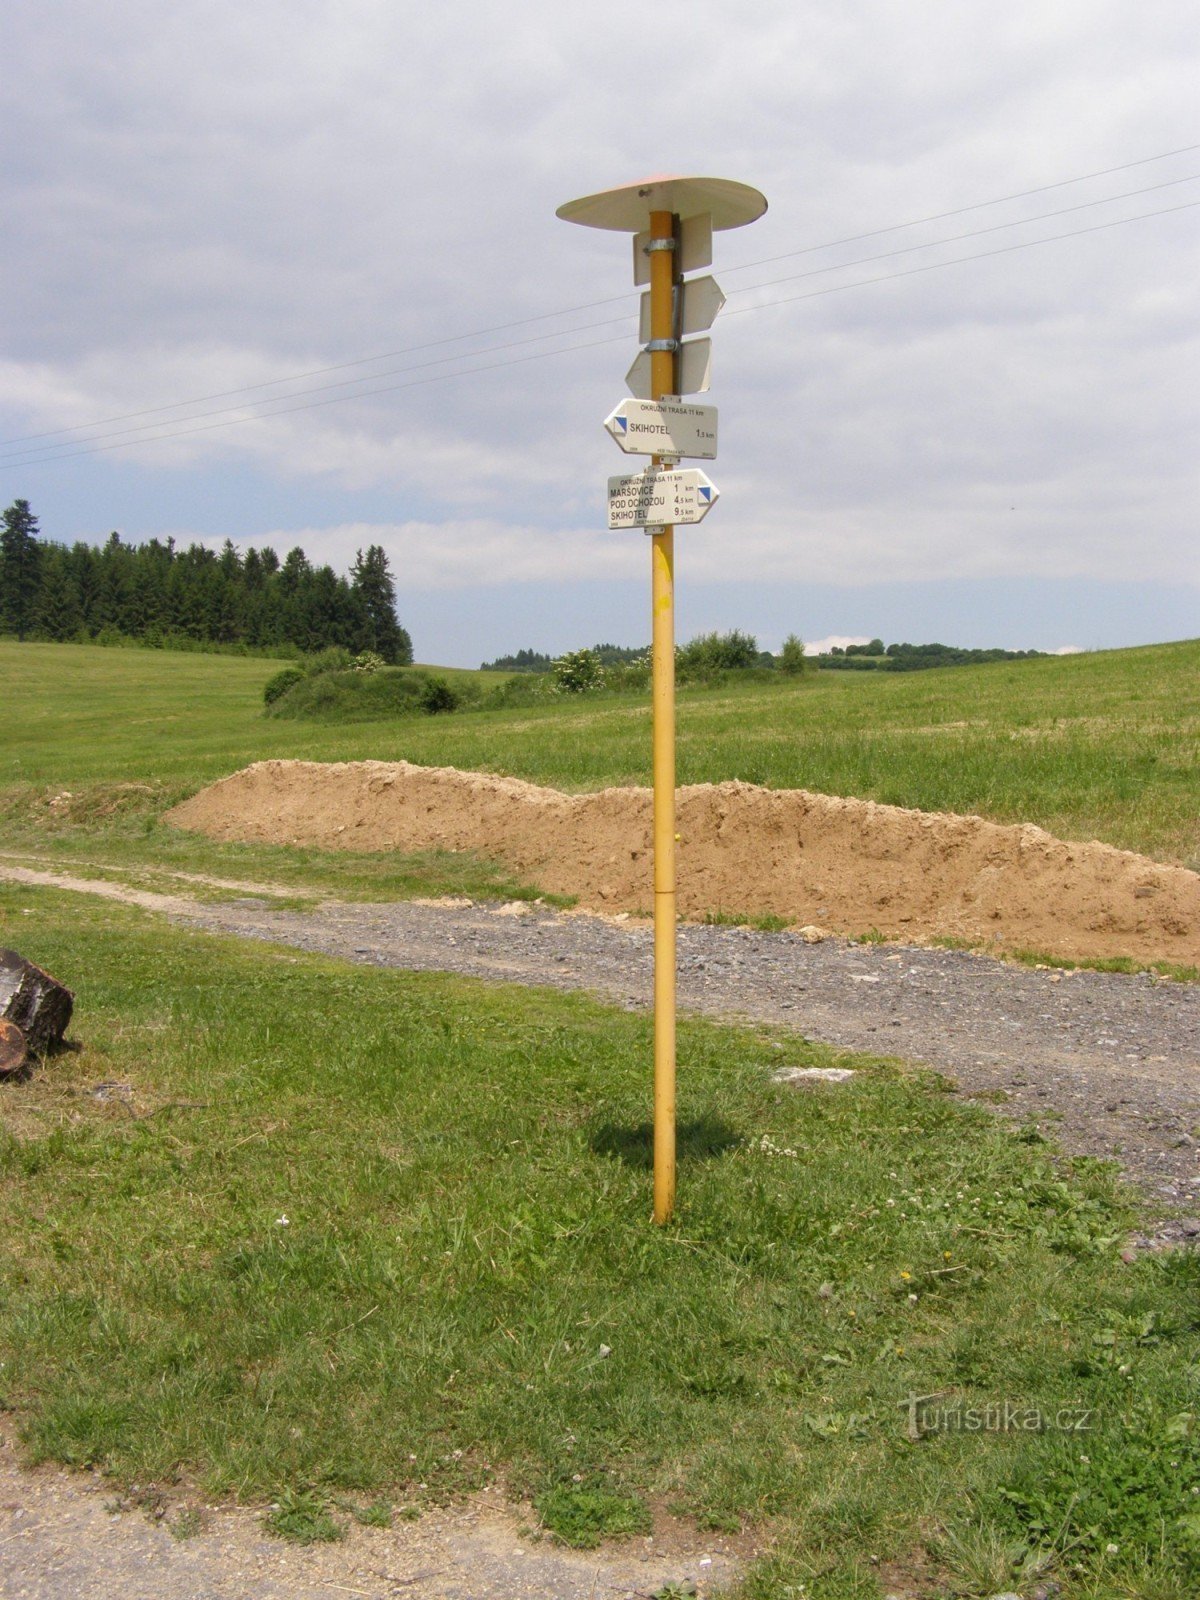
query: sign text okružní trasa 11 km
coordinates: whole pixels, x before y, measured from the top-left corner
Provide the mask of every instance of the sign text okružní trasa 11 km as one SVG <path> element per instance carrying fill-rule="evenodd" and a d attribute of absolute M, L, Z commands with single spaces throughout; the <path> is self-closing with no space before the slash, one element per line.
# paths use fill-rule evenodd
<path fill-rule="evenodd" d="M 608 483 L 608 525 L 610 529 L 627 529 L 699 523 L 719 498 L 717 488 L 700 469 L 668 470 L 650 468 L 637 474 L 609 478 Z"/>
<path fill-rule="evenodd" d="M 709 460 L 716 459 L 718 408 L 667 399 L 656 402 L 628 398 L 619 403 L 605 420 L 604 427 L 625 453 L 695 458 Z"/>

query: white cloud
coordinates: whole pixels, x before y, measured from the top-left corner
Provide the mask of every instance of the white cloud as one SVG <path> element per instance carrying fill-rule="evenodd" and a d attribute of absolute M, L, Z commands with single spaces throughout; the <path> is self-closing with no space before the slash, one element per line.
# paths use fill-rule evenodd
<path fill-rule="evenodd" d="M 312 560 L 347 571 L 357 551 L 375 543 L 384 547 L 393 571 L 407 590 L 456 589 L 481 585 L 560 584 L 574 576 L 600 580 L 636 577 L 648 570 L 644 535 L 572 530 L 555 532 L 505 525 L 480 519 L 434 523 L 358 524 L 268 531 L 256 543 L 273 547 L 281 556 L 296 545 L 304 549 Z M 178 533 L 177 543 L 190 543 L 192 535 Z"/>
<path fill-rule="evenodd" d="M 864 645 L 871 642 L 869 637 L 863 636 L 830 635 L 822 639 L 805 643 L 805 655 L 814 655 L 829 654 L 835 647 L 844 650 L 849 645 Z"/>
<path fill-rule="evenodd" d="M 772 208 L 754 228 L 718 237 L 715 271 L 731 301 L 715 332 L 715 401 L 721 409 L 720 508 L 680 538 L 680 580 L 855 584 L 957 578 L 1200 581 L 1194 513 L 1196 213 L 1186 212 L 922 274 L 914 268 L 1197 198 L 1194 184 L 842 271 L 840 264 L 1193 173 L 1194 155 L 741 272 L 740 265 L 1173 149 L 1191 120 L 1198 47 L 1185 0 L 1071 0 L 954 12 L 928 1 L 755 8 L 751 22 L 714 0 L 665 0 L 650 20 L 638 0 L 424 12 L 371 0 L 302 7 L 212 0 L 191 9 L 85 0 L 69 11 L 16 0 L 9 19 L 10 160 L 0 181 L 7 231 L 0 294 L 10 321 L 0 373 L 0 430 L 11 438 L 390 352 L 391 357 L 282 386 L 272 419 L 225 427 L 229 397 L 166 413 L 179 438 L 138 444 L 140 417 L 99 430 L 122 448 L 4 472 L 4 487 L 79 523 L 197 527 L 196 504 L 220 507 L 197 533 L 220 537 L 229 482 L 241 485 L 255 543 L 280 539 L 353 552 L 353 541 L 380 542 L 432 587 L 544 581 L 569 569 L 580 583 L 643 569 L 641 548 L 603 533 L 604 478 L 627 467 L 599 429 L 635 349 L 626 240 L 557 223 L 557 203 L 646 169 L 712 170 L 761 185 Z M 673 53 L 648 154 L 643 74 L 629 65 L 661 33 Z M 913 275 L 740 315 L 741 307 L 893 273 Z M 521 322 L 563 305 L 586 308 L 554 322 Z"/>

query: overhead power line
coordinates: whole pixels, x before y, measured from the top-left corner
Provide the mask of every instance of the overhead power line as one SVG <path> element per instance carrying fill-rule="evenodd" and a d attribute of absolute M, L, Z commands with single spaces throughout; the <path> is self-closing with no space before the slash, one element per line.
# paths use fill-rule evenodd
<path fill-rule="evenodd" d="M 359 399 L 394 393 L 407 389 L 495 370 L 618 342 L 624 342 L 628 336 L 625 332 L 600 339 L 535 352 L 498 361 L 412 379 L 407 382 L 357 390 L 353 395 L 338 395 L 297 404 L 278 405 L 279 400 L 293 400 L 296 396 L 282 396 L 272 400 L 250 403 L 262 405 L 270 404 L 277 405 L 279 409 L 258 412 L 251 416 L 226 416 L 225 421 L 209 421 L 200 426 L 192 426 L 154 433 L 142 430 L 124 430 L 124 433 L 143 432 L 143 437 L 135 439 L 120 437 L 119 442 L 109 443 L 64 440 L 60 446 L 40 447 L 45 450 L 57 449 L 60 453 L 43 455 L 39 458 L 31 452 L 3 463 L 10 466 L 21 467 L 46 464 L 77 457 L 102 453 L 219 430 L 249 421 L 262 421 Z M 1113 219 L 1037 239 L 1021 241 L 989 250 L 913 267 L 867 279 L 861 279 L 799 294 L 779 297 L 753 305 L 737 308 L 726 313 L 727 317 L 762 311 L 776 306 L 848 291 L 936 270 L 1102 231 L 1200 206 L 1200 201 L 1191 201 L 1178 206 L 1163 208 L 1129 217 Z M 793 279 L 781 279 L 774 282 L 793 281 L 797 278 L 818 275 L 826 272 L 846 270 L 854 266 L 922 249 L 935 248 L 939 245 L 996 231 L 994 227 L 955 236 L 954 240 L 932 241 L 825 269 L 815 269 L 814 273 L 797 274 Z M 521 341 L 479 352 L 469 352 L 460 357 L 441 359 L 472 360 L 478 355 L 492 354 L 525 343 L 542 341 L 537 339 Z M 1077 210 L 1083 207 L 1068 207 L 1059 212 L 1048 213 L 1003 226 L 1016 226 Z M 556 337 L 569 337 L 586 329 L 562 330 Z M 760 284 L 735 293 L 751 293 L 757 288 L 772 286 Z M 225 410 L 207 415 L 225 416 Z M 116 435 L 103 435 L 100 439 L 114 439 Z M 592 325 L 596 327 L 609 326 L 609 322 Z M 436 361 L 421 366 L 442 364 Z M 418 368 L 409 368 L 402 371 L 419 370 Z M 1131 191 L 1136 194 L 1148 191 Z M 1129 198 L 1125 195 L 1112 198 Z M 343 387 L 336 385 L 323 387 Z M 198 419 L 179 419 L 193 421 Z M 239 410 L 243 408 L 225 408 Z"/>
<path fill-rule="evenodd" d="M 224 416 L 238 422 L 266 419 L 298 408 L 286 404 L 312 395 L 353 388 L 353 392 L 336 397 L 345 401 L 387 391 L 360 387 L 375 380 L 494 354 L 628 323 L 627 316 L 544 334 L 531 335 L 477 351 L 439 357 L 366 376 L 300 389 L 288 395 L 251 400 L 175 420 L 192 424 Z M 780 284 L 836 272 L 1054 218 L 1197 180 L 1200 174 L 1193 174 L 1131 191 L 935 240 L 928 240 L 825 267 L 819 267 L 730 292 L 734 295 L 751 293 Z M 123 439 L 131 443 L 148 442 L 159 435 L 155 430 L 168 425 L 169 418 L 98 435 L 31 446 L 0 456 L 0 466 L 17 460 L 24 466 L 40 460 L 62 459 L 62 452 L 72 446 L 96 446 Z M 248 407 L 260 408 L 247 416 Z"/>
<path fill-rule="evenodd" d="M 249 385 L 245 385 L 58 429 L 0 440 L 0 448 L 22 444 L 32 445 L 38 440 L 59 438 L 102 427 L 242 395 L 248 395 L 326 375 L 472 340 L 612 305 L 626 303 L 627 295 L 620 295 L 494 325 L 458 335 L 452 335 L 345 362 L 328 365 Z M 919 218 L 873 229 L 865 232 L 722 268 L 725 275 L 850 244 L 1003 204 L 1138 168 L 1200 149 L 1200 144 L 1193 144 L 1169 151 L 1020 191 Z M 591 324 L 582 329 L 565 329 L 542 337 L 566 337 L 602 324 Z M 1023 218 L 997 227 L 1016 226 L 1037 218 Z M 464 352 L 461 357 L 448 357 L 443 359 L 469 359 L 480 352 Z M 363 381 L 390 374 L 365 374 Z M 1121 195 L 1086 203 L 1102 204 Z M 280 399 L 296 398 L 291 395 L 274 397 Z M 313 388 L 302 393 L 321 392 Z M 267 403 L 248 400 L 247 404 Z M 1132 195 L 1149 191 L 1135 190 Z"/>

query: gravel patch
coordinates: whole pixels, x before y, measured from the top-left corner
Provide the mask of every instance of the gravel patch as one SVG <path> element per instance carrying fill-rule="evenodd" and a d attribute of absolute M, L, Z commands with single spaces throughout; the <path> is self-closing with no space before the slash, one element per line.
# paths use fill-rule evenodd
<path fill-rule="evenodd" d="M 1031 1121 L 1070 1152 L 1115 1160 L 1152 1204 L 1178 1214 L 1148 1225 L 1138 1242 L 1154 1244 L 1200 1238 L 1200 986 L 1157 977 L 1024 967 L 975 953 L 814 937 L 812 930 L 766 933 L 747 928 L 683 924 L 677 937 L 680 1009 L 709 1016 L 781 1025 L 813 1041 L 923 1064 L 944 1074 L 964 1096 L 978 1097 L 1003 1114 Z M 359 963 L 598 993 L 632 1010 L 652 1003 L 653 929 L 634 918 L 558 912 L 526 904 L 411 901 L 381 904 L 331 901 L 303 912 L 282 909 L 260 893 L 215 903 L 133 889 L 107 881 L 0 864 L 0 878 L 126 900 L 190 926 L 289 945 Z"/>

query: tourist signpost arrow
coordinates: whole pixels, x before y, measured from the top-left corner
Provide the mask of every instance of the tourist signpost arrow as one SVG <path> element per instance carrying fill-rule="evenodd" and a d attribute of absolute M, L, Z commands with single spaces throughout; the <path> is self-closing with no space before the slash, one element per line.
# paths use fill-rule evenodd
<path fill-rule="evenodd" d="M 688 341 L 679 345 L 674 378 L 675 387 L 668 392 L 680 395 L 706 392 L 710 387 L 711 367 L 711 339 L 703 338 Z M 644 348 L 636 358 L 626 374 L 626 383 L 634 395 L 647 400 L 658 399 L 662 391 L 656 394 L 653 373 L 653 351 Z"/>
<path fill-rule="evenodd" d="M 670 471 L 651 468 L 636 474 L 610 477 L 608 481 L 608 525 L 610 529 L 626 529 L 700 523 L 720 496 L 716 487 L 699 468 Z"/>
<path fill-rule="evenodd" d="M 676 314 L 677 330 L 680 337 L 709 330 L 725 303 L 725 296 L 714 277 L 708 275 L 702 278 L 684 281 L 678 285 L 681 305 Z M 639 337 L 644 344 L 650 341 L 650 293 L 643 293 L 640 302 L 640 326 Z"/>
<path fill-rule="evenodd" d="M 713 226 L 711 213 L 705 212 L 681 218 L 676 233 L 676 250 L 675 269 L 677 276 L 712 265 L 712 242 Z M 638 288 L 651 282 L 650 230 L 646 230 L 635 234 L 633 241 L 634 283 Z"/>
<path fill-rule="evenodd" d="M 638 399 L 627 399 L 618 404 L 605 420 L 604 427 L 625 453 L 697 458 L 711 460 L 717 456 L 717 407 L 689 404 L 680 400 L 654 402 Z"/>
<path fill-rule="evenodd" d="M 644 527 L 651 536 L 652 616 L 654 947 L 654 1220 L 662 1225 L 671 1219 L 675 1201 L 676 947 L 674 655 L 674 523 L 699 522 L 718 495 L 716 489 L 700 470 L 660 471 L 665 461 L 689 454 L 712 460 L 716 455 L 715 408 L 683 405 L 672 397 L 703 392 L 709 387 L 711 340 L 684 341 L 684 334 L 709 328 L 724 299 L 712 278 L 684 284 L 682 274 L 712 264 L 712 233 L 753 222 L 768 209 L 758 190 L 730 180 L 690 177 L 657 177 L 565 203 L 556 214 L 565 221 L 634 234 L 634 283 L 650 285 L 642 336 L 644 347 L 625 380 L 637 399 L 618 406 L 604 422 L 609 433 L 630 453 L 645 453 L 645 445 L 630 441 L 651 439 L 647 410 L 637 410 L 640 401 L 650 401 L 672 433 L 655 452 L 651 470 L 609 481 L 609 527 Z M 712 439 L 700 441 L 701 420 L 670 419 L 671 411 L 712 414 Z M 686 438 L 712 448 L 684 450 L 676 430 L 694 429 Z M 664 514 L 673 520 L 665 526 L 656 519 Z"/>

